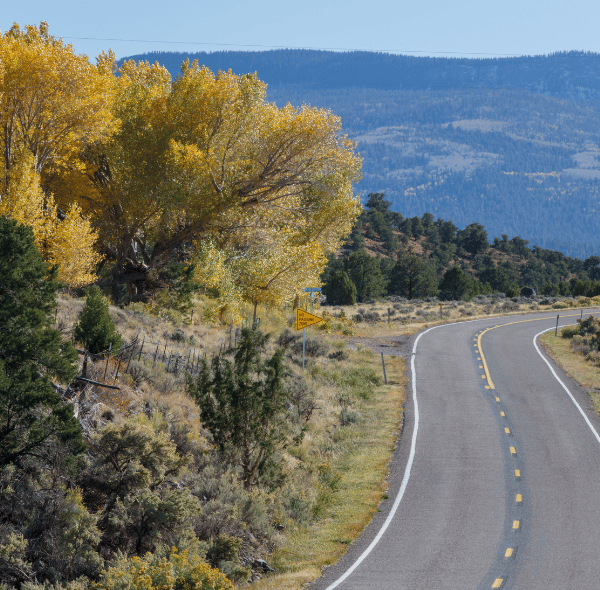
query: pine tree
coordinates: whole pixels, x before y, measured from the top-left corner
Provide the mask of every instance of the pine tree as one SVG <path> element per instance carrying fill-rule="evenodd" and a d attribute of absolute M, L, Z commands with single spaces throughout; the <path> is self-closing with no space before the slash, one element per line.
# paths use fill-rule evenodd
<path fill-rule="evenodd" d="M 108 350 L 111 345 L 114 350 L 119 349 L 123 341 L 120 335 L 116 330 L 114 324 L 110 318 L 108 311 L 108 303 L 104 298 L 99 287 L 94 286 L 88 290 L 85 305 L 73 330 L 74 340 L 88 344 L 88 350 L 93 354 L 99 354 Z"/>
<path fill-rule="evenodd" d="M 261 472 L 271 467 L 275 452 L 287 441 L 286 415 L 288 395 L 283 386 L 284 370 L 282 349 L 278 350 L 268 360 L 263 358 L 268 336 L 257 330 L 243 329 L 240 341 L 235 349 L 233 362 L 216 355 L 212 360 L 210 370 L 208 363 L 204 362 L 197 380 L 188 382 L 188 391 L 199 407 L 204 427 L 210 432 L 215 443 L 221 451 L 235 456 L 243 471 L 242 477 L 246 490 L 255 484 Z"/>
<path fill-rule="evenodd" d="M 446 271 L 439 284 L 439 297 L 443 300 L 461 300 L 468 296 L 473 287 L 473 280 L 470 275 L 463 270 L 458 266 L 453 266 Z"/>
<path fill-rule="evenodd" d="M 330 277 L 323 290 L 329 304 L 332 305 L 355 305 L 357 293 L 356 287 L 344 270 L 338 270 L 332 275 Z"/>
<path fill-rule="evenodd" d="M 55 267 L 49 270 L 35 246 L 32 229 L 2 215 L 0 219 L 0 468 L 12 463 L 18 464 L 22 458 L 36 453 L 43 446 L 57 440 L 66 443 L 71 442 L 74 453 L 82 451 L 84 446 L 79 425 L 73 414 L 72 406 L 64 404 L 49 380 L 54 377 L 67 384 L 76 374 L 77 354 L 70 344 L 62 341 L 60 333 L 52 328 L 58 285 Z"/>

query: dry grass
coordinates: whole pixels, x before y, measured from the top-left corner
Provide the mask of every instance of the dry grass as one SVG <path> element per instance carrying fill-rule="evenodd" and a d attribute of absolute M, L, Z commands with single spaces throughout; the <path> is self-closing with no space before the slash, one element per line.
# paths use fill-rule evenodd
<path fill-rule="evenodd" d="M 337 560 L 345 552 L 347 545 L 357 538 L 377 510 L 386 489 L 387 467 L 402 423 L 405 383 L 405 362 L 401 357 L 388 357 L 386 367 L 388 374 L 388 386 L 382 385 L 374 389 L 371 399 L 362 404 L 361 411 L 364 419 L 362 423 L 334 430 L 330 435 L 331 441 L 337 444 L 338 448 L 332 452 L 331 467 L 342 475 L 332 503 L 319 521 L 307 529 L 298 528 L 289 533 L 285 543 L 273 556 L 273 561 L 280 573 L 268 576 L 253 585 L 258 590 L 296 590 L 318 578 L 322 569 Z M 365 350 L 359 350 L 352 353 L 347 365 L 381 371 L 380 357 Z M 339 408 L 331 398 L 328 417 L 320 426 L 331 426 L 331 416 L 339 413 Z"/>
<path fill-rule="evenodd" d="M 600 415 L 600 367 L 597 363 L 588 361 L 581 355 L 572 350 L 571 345 L 571 339 L 563 338 L 559 335 L 555 337 L 553 332 L 548 332 L 540 337 L 540 341 L 548 353 L 563 369 L 572 378 L 586 388 L 592 401 L 595 412 Z"/>

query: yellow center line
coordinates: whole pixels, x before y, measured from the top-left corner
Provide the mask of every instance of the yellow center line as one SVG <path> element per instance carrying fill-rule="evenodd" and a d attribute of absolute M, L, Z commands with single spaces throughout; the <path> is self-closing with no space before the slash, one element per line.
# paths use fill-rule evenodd
<path fill-rule="evenodd" d="M 522 494 L 517 494 L 516 496 L 516 500 L 517 504 L 522 504 Z"/>
<path fill-rule="evenodd" d="M 505 557 L 508 558 L 512 556 L 513 554 L 513 548 L 507 548 L 505 553 Z"/>
<path fill-rule="evenodd" d="M 515 456 L 516 456 L 517 452 L 516 453 L 516 448 L 513 446 L 511 446 L 510 449 L 511 454 Z"/>
<path fill-rule="evenodd" d="M 489 331 L 504 326 L 535 321 L 539 321 L 553 319 L 550 317 L 544 317 L 542 318 L 538 318 L 527 320 L 523 320 L 511 322 L 490 327 L 484 330 L 478 335 L 476 347 L 478 347 L 478 351 L 481 356 L 481 359 L 489 386 L 489 389 L 496 389 L 491 378 L 485 357 L 481 347 L 481 339 L 484 334 Z M 580 314 L 566 314 L 562 317 L 567 317 L 576 316 Z"/>
<path fill-rule="evenodd" d="M 512 529 L 516 531 L 520 529 L 521 524 L 520 520 L 513 521 Z"/>
<path fill-rule="evenodd" d="M 505 433 L 508 435 L 512 434 L 511 433 L 510 429 L 506 427 L 505 429 Z"/>
<path fill-rule="evenodd" d="M 500 412 L 501 417 L 506 417 L 505 412 L 503 411 Z"/>
<path fill-rule="evenodd" d="M 515 469 L 515 476 L 518 480 L 519 478 L 520 480 L 521 474 L 519 469 Z"/>
<path fill-rule="evenodd" d="M 492 588 L 494 589 L 499 588 L 501 587 L 504 581 L 504 578 L 496 578 L 494 582 L 491 587 Z"/>

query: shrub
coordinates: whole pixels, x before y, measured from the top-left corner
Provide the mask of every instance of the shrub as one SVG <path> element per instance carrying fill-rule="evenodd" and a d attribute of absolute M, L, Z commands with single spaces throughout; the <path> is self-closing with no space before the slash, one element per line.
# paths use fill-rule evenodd
<path fill-rule="evenodd" d="M 200 372 L 196 380 L 188 379 L 188 392 L 200 409 L 202 422 L 221 452 L 235 454 L 242 468 L 244 485 L 248 490 L 260 480 L 262 470 L 268 465 L 276 450 L 286 444 L 288 438 L 289 420 L 286 410 L 289 397 L 283 386 L 283 380 L 286 372 L 283 362 L 283 352 L 280 348 L 268 359 L 264 358 L 268 336 L 257 330 L 243 329 L 240 341 L 232 352 L 234 356 L 233 362 L 218 355 L 213 357 L 210 367 L 205 359 L 201 363 Z"/>
<path fill-rule="evenodd" d="M 242 567 L 238 555 L 243 540 L 236 537 L 231 537 L 227 535 L 222 535 L 215 540 L 207 551 L 206 557 L 209 563 L 212 567 L 217 568 L 226 574 L 229 578 L 237 583 L 245 581 L 249 578 L 251 573 L 250 569 Z"/>
<path fill-rule="evenodd" d="M 108 350 L 111 345 L 113 350 L 120 348 L 122 344 L 122 339 L 120 335 L 117 331 L 108 313 L 108 303 L 104 298 L 99 287 L 94 286 L 87 291 L 86 302 L 79 316 L 78 321 L 73 330 L 73 336 L 75 340 L 84 343 L 88 343 L 88 349 L 93 354 L 98 354 Z"/>
<path fill-rule="evenodd" d="M 357 293 L 356 287 L 348 275 L 344 270 L 339 270 L 332 275 L 324 288 L 324 293 L 327 298 L 327 302 L 332 305 L 352 305 L 356 303 Z"/>
<path fill-rule="evenodd" d="M 512 301 L 507 301 L 503 303 L 501 309 L 504 311 L 518 311 L 520 308 L 519 304 L 514 302 L 511 300 Z"/>
<path fill-rule="evenodd" d="M 203 561 L 197 556 L 190 556 L 187 551 L 179 552 L 173 547 L 167 559 L 148 553 L 143 558 L 137 557 L 130 559 L 122 557 L 117 560 L 114 566 L 103 572 L 100 581 L 91 585 L 91 590 L 234 590 L 234 586 L 226 576 Z"/>
<path fill-rule="evenodd" d="M 579 333 L 579 327 L 577 326 L 567 326 L 567 327 L 561 329 L 561 337 L 563 338 L 570 339 L 574 336 Z"/>

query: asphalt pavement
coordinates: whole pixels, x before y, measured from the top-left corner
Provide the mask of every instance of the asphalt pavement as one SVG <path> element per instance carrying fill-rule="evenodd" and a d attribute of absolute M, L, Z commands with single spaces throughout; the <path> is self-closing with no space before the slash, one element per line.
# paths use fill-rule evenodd
<path fill-rule="evenodd" d="M 564 311 L 470 321 L 433 327 L 415 336 L 410 344 L 411 390 L 406 408 L 404 429 L 390 465 L 389 496 L 369 526 L 338 563 L 328 568 L 312 587 L 317 590 L 475 590 L 494 588 L 526 590 L 595 590 L 600 588 L 600 436 L 600 419 L 591 409 L 588 394 L 551 362 L 534 342 L 535 335 L 556 325 L 557 312 L 560 326 L 575 322 L 580 312 Z"/>

